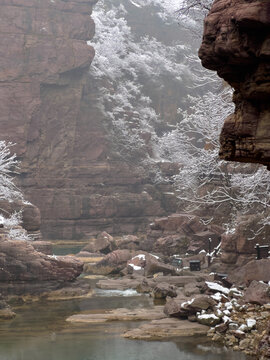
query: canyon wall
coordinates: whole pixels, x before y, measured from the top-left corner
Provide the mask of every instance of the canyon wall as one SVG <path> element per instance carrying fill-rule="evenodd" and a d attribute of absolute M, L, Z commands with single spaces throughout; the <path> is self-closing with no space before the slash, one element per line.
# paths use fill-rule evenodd
<path fill-rule="evenodd" d="M 203 66 L 209 69 L 217 71 L 218 75 L 230 84 L 235 90 L 233 98 L 235 105 L 235 112 L 225 120 L 220 139 L 221 144 L 220 157 L 227 160 L 246 162 L 255 162 L 270 166 L 270 60 L 270 0 L 215 0 L 209 13 L 205 20 L 203 40 L 199 53 Z"/>
<path fill-rule="evenodd" d="M 96 85 L 90 78 L 89 67 L 94 56 L 94 49 L 86 43 L 94 34 L 94 23 L 90 16 L 95 0 L 0 0 L 0 115 L 1 139 L 17 143 L 13 148 L 21 161 L 21 172 L 18 182 L 28 199 L 41 209 L 43 235 L 47 238 L 57 238 L 74 239 L 85 238 L 102 230 L 113 233 L 141 231 L 152 217 L 166 214 L 166 200 L 151 184 L 141 167 L 124 161 L 115 150 L 108 132 L 102 121 L 102 111 L 96 101 Z"/>

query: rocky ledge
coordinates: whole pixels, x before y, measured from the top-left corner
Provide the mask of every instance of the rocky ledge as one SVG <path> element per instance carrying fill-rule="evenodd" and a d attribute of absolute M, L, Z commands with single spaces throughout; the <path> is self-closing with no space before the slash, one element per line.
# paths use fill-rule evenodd
<path fill-rule="evenodd" d="M 56 289 L 70 283 L 80 275 L 83 269 L 83 265 L 79 260 L 72 257 L 62 256 L 46 255 L 35 250 L 30 242 L 21 240 L 9 240 L 1 235 L 0 242 L 0 292 L 4 295 L 14 294 L 23 295 L 28 293 L 33 294 Z"/>
<path fill-rule="evenodd" d="M 221 135 L 221 144 L 220 155 L 222 159 L 246 162 L 256 162 L 270 166 L 270 148 L 269 127 L 270 105 L 269 101 L 270 91 L 270 69 L 269 65 L 270 53 L 270 2 L 266 0 L 216 0 L 205 20 L 203 40 L 199 53 L 203 66 L 209 69 L 214 70 L 235 89 L 233 100 L 236 106 L 235 113 L 226 119 Z"/>

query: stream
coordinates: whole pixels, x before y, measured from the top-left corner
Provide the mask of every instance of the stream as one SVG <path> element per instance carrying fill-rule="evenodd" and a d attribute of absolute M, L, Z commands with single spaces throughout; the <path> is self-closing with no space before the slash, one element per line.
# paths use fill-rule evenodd
<path fill-rule="evenodd" d="M 51 302 L 43 301 L 13 307 L 18 316 L 13 320 L 0 323 L 0 360 L 127 360 L 162 360 L 166 359 L 175 360 L 212 360 L 216 359 L 223 360 L 243 360 L 248 358 L 243 354 L 233 352 L 210 343 L 206 338 L 186 338 L 167 341 L 137 341 L 125 339 L 120 336 L 123 332 L 138 326 L 142 322 L 111 322 L 104 324 L 74 324 L 64 321 L 69 316 L 76 313 L 96 310 L 103 311 L 120 307 L 134 308 L 141 307 L 145 308 L 154 306 L 151 299 L 145 295 L 136 295 L 132 292 L 114 292 L 106 290 L 98 290 L 96 294 L 91 298 L 68 301 Z"/>

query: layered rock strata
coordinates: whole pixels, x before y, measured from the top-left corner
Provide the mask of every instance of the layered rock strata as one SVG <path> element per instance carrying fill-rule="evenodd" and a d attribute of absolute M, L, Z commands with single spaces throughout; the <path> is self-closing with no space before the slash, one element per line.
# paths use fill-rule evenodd
<path fill-rule="evenodd" d="M 77 259 L 73 257 L 63 256 L 50 256 L 36 251 L 30 242 L 21 240 L 11 240 L 1 235 L 0 242 L 0 290 L 2 294 L 13 294 L 38 293 L 55 289 L 68 283 L 76 279 L 81 273 L 83 269 L 83 264 Z"/>
<path fill-rule="evenodd" d="M 245 162 L 255 162 L 270 166 L 270 138 L 269 134 L 270 124 L 270 104 L 269 100 L 270 90 L 270 2 L 266 0 L 216 0 L 205 20 L 203 39 L 199 53 L 203 66 L 212 70 L 216 70 L 218 74 L 235 89 L 233 100 L 235 104 L 235 112 L 225 120 L 220 139 L 221 144 L 220 155 L 222 159 Z"/>
<path fill-rule="evenodd" d="M 90 16 L 95 0 L 0 0 L 0 116 L 1 138 L 16 143 L 15 151 L 22 161 L 19 183 L 29 200 L 40 208 L 42 219 L 42 231 L 45 238 L 64 238 L 68 239 L 85 238 L 102 230 L 112 233 L 123 232 L 131 233 L 143 229 L 152 216 L 160 216 L 165 213 L 166 201 L 151 185 L 145 185 L 150 181 L 139 167 L 124 161 L 114 149 L 103 121 L 102 110 L 98 106 L 96 86 L 88 74 L 89 67 L 94 56 L 94 49 L 86 43 L 94 34 L 94 23 Z"/>

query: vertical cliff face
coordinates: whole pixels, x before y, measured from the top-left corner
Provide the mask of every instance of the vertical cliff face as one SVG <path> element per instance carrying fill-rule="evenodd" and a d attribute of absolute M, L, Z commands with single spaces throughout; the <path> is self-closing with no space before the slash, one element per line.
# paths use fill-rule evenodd
<path fill-rule="evenodd" d="M 270 63 L 270 0 L 215 0 L 212 8 L 205 21 L 203 40 L 199 53 L 203 65 L 207 68 L 217 71 L 218 75 L 224 79 L 235 89 L 233 101 L 235 102 L 235 113 L 226 119 L 221 135 L 221 144 L 220 155 L 222 159 L 237 161 L 262 163 L 269 167 L 270 163 Z"/>
<path fill-rule="evenodd" d="M 143 172 L 119 158 L 114 151 L 106 130 L 100 119 L 101 109 L 97 106 L 95 85 L 88 77 L 88 70 L 94 55 L 94 49 L 86 43 L 94 34 L 94 23 L 90 16 L 95 0 L 0 0 L 0 116 L 1 138 L 16 143 L 15 150 L 22 161 L 21 169 L 20 184 L 30 200 L 40 208 L 43 221 L 42 229 L 45 237 L 56 238 L 81 238 L 102 230 L 113 232 L 126 231 L 130 232 L 139 230 L 149 221 L 149 217 L 164 214 L 160 200 L 153 200 L 154 188 L 145 186 L 147 180 Z"/>

